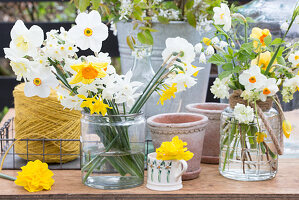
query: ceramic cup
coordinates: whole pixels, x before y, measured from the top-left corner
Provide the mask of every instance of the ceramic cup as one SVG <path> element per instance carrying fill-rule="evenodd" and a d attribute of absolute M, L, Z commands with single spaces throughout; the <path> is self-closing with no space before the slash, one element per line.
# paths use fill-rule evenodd
<path fill-rule="evenodd" d="M 148 153 L 147 166 L 148 164 L 147 171 L 147 184 L 146 186 L 148 189 L 160 191 L 169 191 L 178 190 L 182 188 L 183 187 L 182 182 L 182 176 L 187 170 L 187 166 L 188 168 L 187 162 L 184 160 L 158 160 L 156 157 L 157 154 L 154 152 L 149 154 Z"/>

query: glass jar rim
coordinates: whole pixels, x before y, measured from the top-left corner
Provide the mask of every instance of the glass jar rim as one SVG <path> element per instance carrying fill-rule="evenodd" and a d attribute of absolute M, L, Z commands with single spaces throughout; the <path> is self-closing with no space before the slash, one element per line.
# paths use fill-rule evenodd
<path fill-rule="evenodd" d="M 91 114 L 83 110 L 81 112 L 82 116 L 83 115 L 91 117 L 100 117 L 104 118 L 117 117 L 134 117 L 143 116 L 144 114 L 145 113 L 141 111 L 138 113 L 124 114 L 114 115 L 104 115 L 104 116 L 101 114 Z"/>

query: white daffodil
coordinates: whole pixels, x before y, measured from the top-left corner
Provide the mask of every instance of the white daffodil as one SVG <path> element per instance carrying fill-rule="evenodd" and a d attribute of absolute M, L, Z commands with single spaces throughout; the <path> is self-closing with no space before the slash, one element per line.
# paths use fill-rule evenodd
<path fill-rule="evenodd" d="M 211 44 L 214 45 L 219 43 L 220 41 L 218 37 L 215 37 L 211 39 Z"/>
<path fill-rule="evenodd" d="M 196 53 L 201 53 L 202 51 L 203 46 L 202 45 L 201 43 L 197 43 L 194 48 Z"/>
<path fill-rule="evenodd" d="M 298 90 L 299 86 L 299 75 L 296 75 L 296 76 L 290 79 L 287 78 L 284 82 L 283 85 L 283 89 L 281 93 L 283 97 L 283 101 L 287 103 L 291 100 L 293 99 L 293 94 Z"/>
<path fill-rule="evenodd" d="M 42 29 L 38 26 L 34 25 L 28 30 L 22 20 L 17 20 L 10 33 L 11 37 L 10 48 L 15 51 L 16 55 L 20 57 L 27 55 L 31 56 L 35 56 L 37 53 L 37 48 L 41 47 L 42 44 L 44 39 L 44 34 Z"/>
<path fill-rule="evenodd" d="M 237 104 L 234 109 L 234 113 L 233 111 L 235 117 L 239 122 L 240 123 L 248 124 L 254 120 L 254 112 L 253 108 L 249 107 L 251 106 L 246 106 L 242 104 L 237 103 Z"/>
<path fill-rule="evenodd" d="M 223 29 L 225 30 L 223 31 L 229 31 L 231 28 L 231 21 L 232 21 L 229 7 L 226 4 L 222 3 L 221 2 L 221 7 L 215 7 L 213 8 L 214 14 L 213 18 L 216 25 L 224 25 Z"/>
<path fill-rule="evenodd" d="M 228 84 L 230 80 L 231 76 L 224 78 L 221 80 L 219 78 L 215 78 L 217 79 L 213 82 L 213 84 L 210 89 L 213 94 L 214 94 L 214 98 L 220 98 L 222 99 L 229 98 L 229 88 Z"/>
<path fill-rule="evenodd" d="M 263 85 L 259 90 L 260 90 L 260 98 L 262 101 L 266 101 L 266 100 L 268 96 L 272 96 L 276 94 L 279 90 L 279 89 L 277 85 L 276 79 L 272 78 L 270 78 L 266 80 Z"/>
<path fill-rule="evenodd" d="M 297 66 L 299 66 L 299 51 L 297 51 L 289 55 L 289 59 L 288 57 L 289 62 L 291 62 L 294 67 Z"/>
<path fill-rule="evenodd" d="M 108 27 L 104 24 L 101 21 L 101 16 L 98 11 L 93 10 L 89 14 L 85 13 L 81 13 L 77 16 L 75 21 L 76 25 L 71 28 L 68 32 L 69 37 L 80 49 L 85 50 L 89 48 L 93 51 L 95 52 L 99 52 L 101 50 L 102 46 L 102 41 L 106 40 L 108 36 Z"/>
<path fill-rule="evenodd" d="M 207 56 L 212 56 L 215 52 L 214 48 L 212 47 L 214 46 L 209 45 L 206 50 L 205 53 Z"/>
<path fill-rule="evenodd" d="M 199 57 L 199 63 L 204 63 L 205 65 L 206 61 L 206 57 L 204 53 L 202 52 Z"/>
<path fill-rule="evenodd" d="M 280 27 L 282 31 L 285 31 L 283 32 L 287 31 L 289 24 L 287 22 L 283 22 L 285 23 L 282 23 Z"/>
<path fill-rule="evenodd" d="M 30 75 L 31 76 L 26 79 L 29 81 L 25 82 L 24 92 L 26 97 L 38 96 L 44 98 L 48 97 L 50 95 L 51 89 L 52 87 L 53 89 L 56 88 L 59 84 L 59 83 L 54 74 L 50 73 L 46 70 L 40 70 L 36 71 L 31 71 Z"/>
<path fill-rule="evenodd" d="M 262 74 L 261 73 L 260 67 L 256 66 L 257 65 L 253 65 L 247 70 L 243 71 L 241 75 L 239 77 L 239 82 L 244 86 L 246 90 L 251 90 L 260 88 L 263 85 L 267 78 Z"/>
<path fill-rule="evenodd" d="M 183 62 L 187 63 L 191 63 L 194 61 L 195 57 L 195 53 L 193 45 L 190 43 L 185 39 L 180 37 L 175 37 L 177 38 L 167 38 L 166 43 L 166 47 L 163 51 L 162 53 L 162 57 L 164 61 L 170 56 L 174 54 L 172 53 L 177 53 L 177 54 L 182 52 L 184 54 L 180 57 L 179 57 Z"/>

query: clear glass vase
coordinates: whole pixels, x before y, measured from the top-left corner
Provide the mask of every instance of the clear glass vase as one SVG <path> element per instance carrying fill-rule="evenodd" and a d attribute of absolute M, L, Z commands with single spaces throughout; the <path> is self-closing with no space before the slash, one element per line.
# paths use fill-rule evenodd
<path fill-rule="evenodd" d="M 118 115 L 110 115 L 106 116 L 96 115 L 91 115 L 82 111 L 81 126 L 81 138 L 82 152 L 81 159 L 82 183 L 88 186 L 101 189 L 122 189 L 136 187 L 143 184 L 144 180 L 144 155 L 145 133 L 145 119 L 142 113 L 138 114 Z"/>
<path fill-rule="evenodd" d="M 253 123 L 247 124 L 238 123 L 238 122 L 234 116 L 232 108 L 228 107 L 223 112 L 221 116 L 220 139 L 220 153 L 219 168 L 220 174 L 227 178 L 243 181 L 259 181 L 274 178 L 277 172 L 278 164 L 278 155 L 272 140 L 267 131 L 261 119 L 255 119 Z M 280 138 L 281 128 L 280 118 L 278 113 L 274 108 L 272 108 L 263 114 L 269 122 L 277 138 Z M 266 133 L 267 135 L 262 142 L 257 139 L 257 131 Z M 257 129 L 260 125 L 261 130 Z"/>

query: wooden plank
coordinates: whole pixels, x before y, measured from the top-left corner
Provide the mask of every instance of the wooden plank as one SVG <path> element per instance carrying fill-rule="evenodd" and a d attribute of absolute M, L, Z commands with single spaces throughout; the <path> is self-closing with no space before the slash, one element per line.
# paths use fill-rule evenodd
<path fill-rule="evenodd" d="M 203 169 L 199 178 L 189 181 L 183 181 L 184 188 L 178 191 L 166 192 L 151 191 L 145 187 L 145 184 L 137 188 L 121 190 L 103 190 L 91 188 L 86 186 L 81 183 L 81 174 L 80 170 L 53 170 L 55 182 L 51 191 L 45 191 L 34 193 L 29 193 L 21 187 L 16 185 L 12 181 L 0 179 L 1 188 L 0 193 L 0 199 L 11 199 L 15 198 L 28 199 L 57 199 L 93 199 L 97 198 L 120 199 L 150 199 L 154 198 L 165 199 L 173 199 L 179 198 L 190 199 L 194 198 L 201 199 L 264 199 L 276 199 L 280 198 L 291 199 L 299 199 L 299 167 L 298 169 L 299 159 L 281 159 L 279 165 L 279 171 L 276 178 L 268 181 L 252 182 L 244 182 L 227 179 L 221 176 L 218 171 L 218 165 L 214 165 L 202 164 Z M 13 170 L 7 170 L 2 172 L 16 177 L 17 171 Z M 291 171 L 293 175 L 289 175 Z"/>

